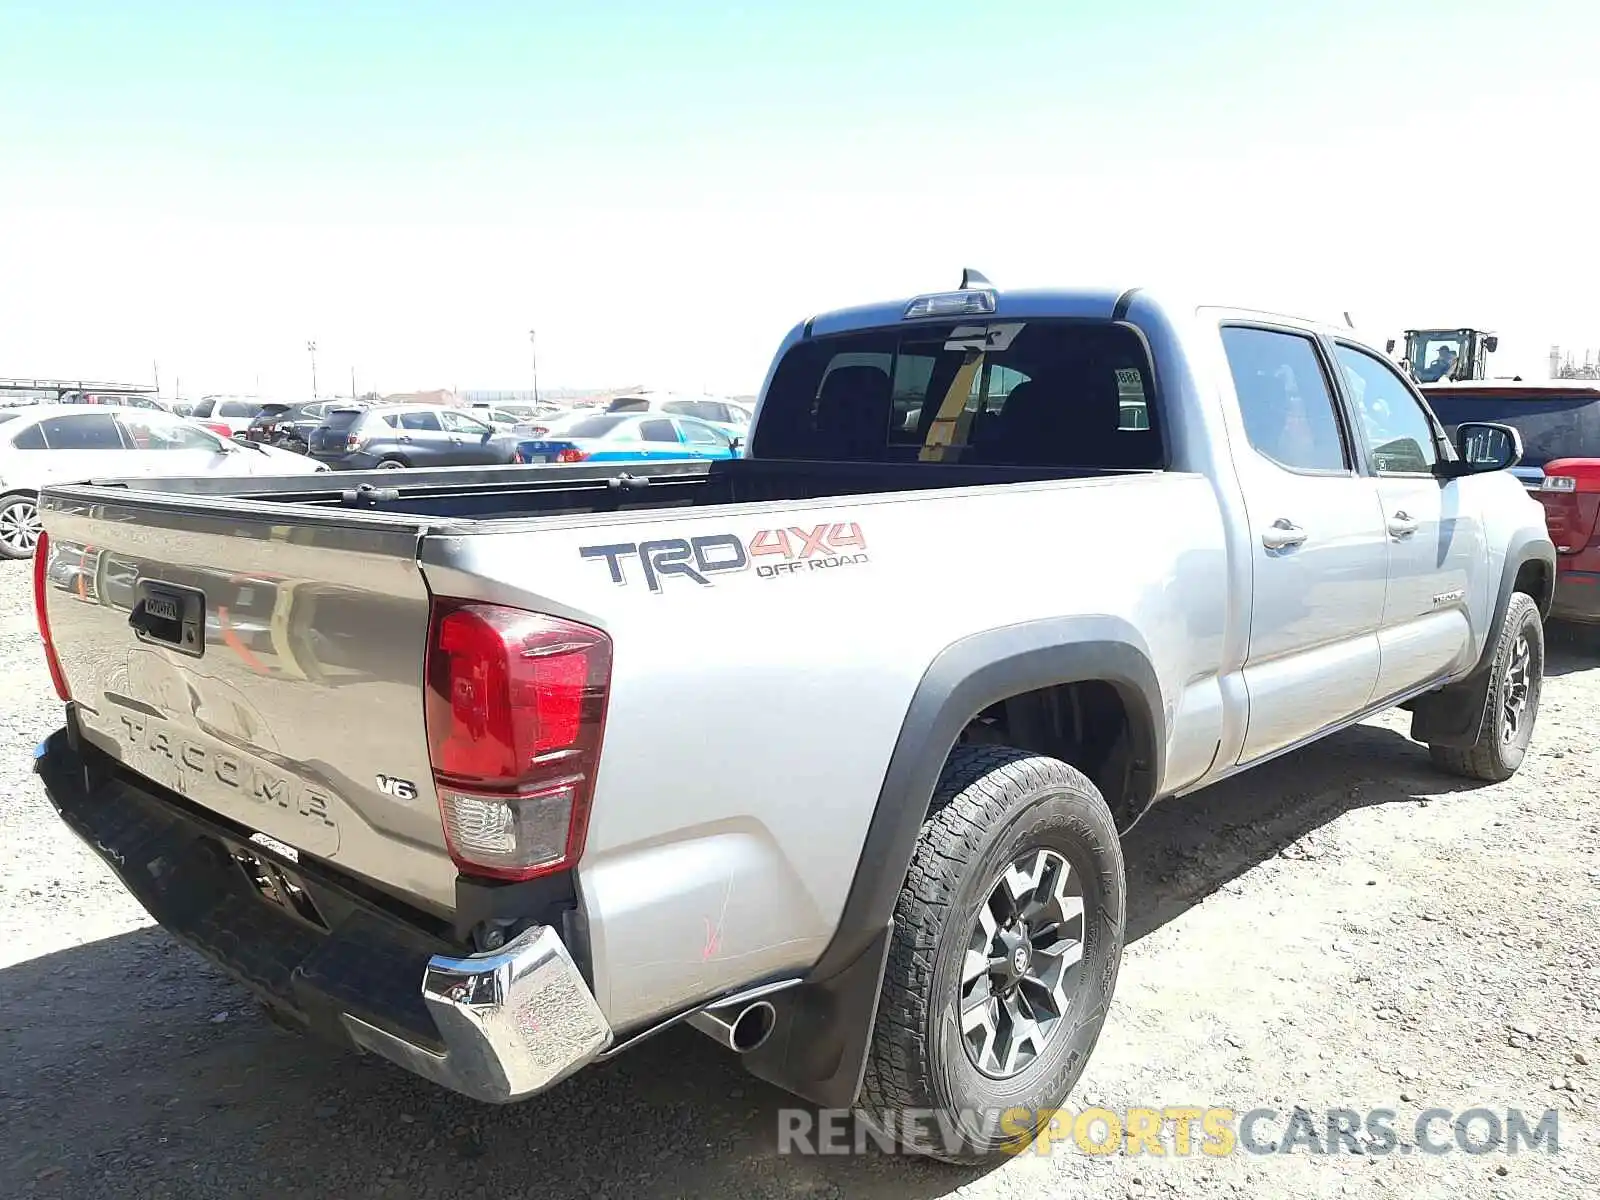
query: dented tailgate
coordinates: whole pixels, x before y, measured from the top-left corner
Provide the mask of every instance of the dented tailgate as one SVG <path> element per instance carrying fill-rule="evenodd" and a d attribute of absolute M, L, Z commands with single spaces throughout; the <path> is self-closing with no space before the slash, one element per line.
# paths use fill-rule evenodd
<path fill-rule="evenodd" d="M 453 904 L 455 870 L 447 856 L 431 781 L 423 716 L 422 683 L 429 595 L 416 565 L 417 519 L 345 513 L 287 515 L 281 507 L 129 492 L 126 503 L 77 497 L 47 494 L 46 603 L 54 641 L 86 737 L 125 765 L 234 822 L 378 884 L 411 902 L 445 913 Z"/>

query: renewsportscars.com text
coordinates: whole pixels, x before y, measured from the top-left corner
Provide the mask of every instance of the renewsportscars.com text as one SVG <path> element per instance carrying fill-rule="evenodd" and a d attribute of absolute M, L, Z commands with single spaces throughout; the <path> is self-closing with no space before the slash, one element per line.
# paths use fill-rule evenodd
<path fill-rule="evenodd" d="M 1060 1109 L 1038 1114 L 1029 1109 L 944 1111 L 912 1110 L 874 1114 L 869 1121 L 848 1110 L 781 1109 L 778 1114 L 778 1149 L 781 1154 L 840 1155 L 902 1151 L 908 1145 L 960 1151 L 996 1137 L 1015 1140 L 1010 1153 L 1050 1154 L 1058 1149 L 1094 1155 L 1124 1154 L 1163 1157 L 1309 1154 L 1425 1155 L 1559 1152 L 1559 1123 L 1556 1109 L 1530 1115 L 1516 1108 L 1424 1109 L 1406 1116 L 1393 1109 L 1292 1109 L 1167 1106 L 1155 1107 Z"/>

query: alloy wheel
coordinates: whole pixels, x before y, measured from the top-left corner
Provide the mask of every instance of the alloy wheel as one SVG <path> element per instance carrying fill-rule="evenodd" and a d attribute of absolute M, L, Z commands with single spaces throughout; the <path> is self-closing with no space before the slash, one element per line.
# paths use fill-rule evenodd
<path fill-rule="evenodd" d="M 31 554 L 36 547 L 42 527 L 39 518 L 36 504 L 29 500 L 19 500 L 0 510 L 0 540 L 10 550 L 22 555 Z"/>
<path fill-rule="evenodd" d="M 975 920 L 963 961 L 959 1005 L 961 1036 L 971 1062 L 981 1073 L 1000 1080 L 1016 1076 L 1036 1060 L 1067 1015 L 1084 949 L 1084 894 L 1064 857 L 1054 851 L 1035 848 L 1018 855 L 994 883 Z"/>
<path fill-rule="evenodd" d="M 1516 739 L 1527 719 L 1531 692 L 1531 648 L 1526 635 L 1518 635 L 1510 655 L 1503 681 L 1501 735 L 1503 743 L 1511 743 Z"/>

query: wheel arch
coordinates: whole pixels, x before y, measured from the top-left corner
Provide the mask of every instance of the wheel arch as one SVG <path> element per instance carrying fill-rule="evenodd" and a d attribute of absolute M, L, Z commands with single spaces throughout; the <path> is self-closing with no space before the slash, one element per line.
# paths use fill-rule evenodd
<path fill-rule="evenodd" d="M 1491 670 L 1501 627 L 1514 594 L 1522 591 L 1531 596 L 1543 620 L 1549 618 L 1556 570 L 1556 550 L 1546 531 L 1532 528 L 1517 532 L 1508 544 L 1482 652 L 1471 673 L 1457 682 L 1421 696 L 1412 704 L 1411 738 L 1429 745 L 1460 748 L 1473 743 L 1492 680 Z"/>
<path fill-rule="evenodd" d="M 850 888 L 832 938 L 802 985 L 782 994 L 775 1034 L 744 1061 L 753 1074 L 825 1107 L 848 1107 L 858 1095 L 881 986 L 895 906 L 943 766 L 965 729 L 985 710 L 1006 699 L 1066 684 L 1099 683 L 1113 687 L 1127 717 L 1136 768 L 1130 775 L 1131 803 L 1140 811 L 1154 798 L 1165 767 L 1165 711 L 1157 677 L 1143 639 L 1129 622 L 1111 615 L 1044 619 L 982 632 L 950 644 L 932 661 L 915 690 L 883 778 Z"/>

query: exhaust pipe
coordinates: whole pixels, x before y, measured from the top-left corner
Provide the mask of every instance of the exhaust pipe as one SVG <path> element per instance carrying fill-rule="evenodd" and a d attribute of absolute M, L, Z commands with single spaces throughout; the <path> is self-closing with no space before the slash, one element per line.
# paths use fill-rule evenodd
<path fill-rule="evenodd" d="M 762 1045 L 774 1030 L 776 1014 L 773 1005 L 764 999 L 751 1002 L 699 1010 L 687 1018 L 688 1023 L 720 1044 L 740 1054 L 749 1053 Z"/>

